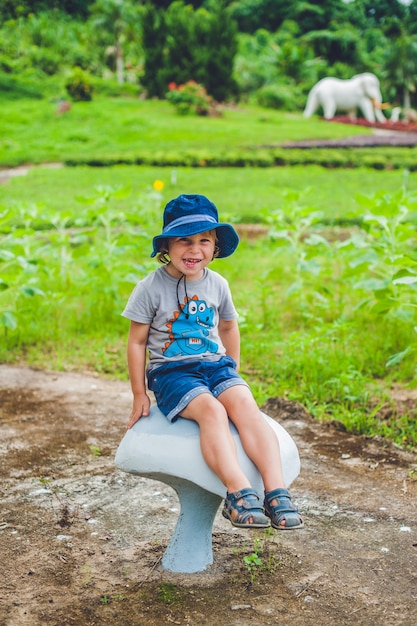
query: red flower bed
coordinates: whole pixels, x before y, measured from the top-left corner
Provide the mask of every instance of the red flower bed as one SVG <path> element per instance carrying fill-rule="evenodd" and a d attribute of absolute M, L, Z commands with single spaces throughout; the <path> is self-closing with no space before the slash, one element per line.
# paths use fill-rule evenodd
<path fill-rule="evenodd" d="M 348 115 L 343 116 L 336 116 L 332 119 L 328 121 L 334 122 L 374 128 L 397 131 L 410 132 L 417 132 L 417 123 L 409 122 L 409 123 L 402 121 L 392 122 L 388 120 L 384 123 L 378 122 L 372 123 L 364 118 L 351 119 Z"/>

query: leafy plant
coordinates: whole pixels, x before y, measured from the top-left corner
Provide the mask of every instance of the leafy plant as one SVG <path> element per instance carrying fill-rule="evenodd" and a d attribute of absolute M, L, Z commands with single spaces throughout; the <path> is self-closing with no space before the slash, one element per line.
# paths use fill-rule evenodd
<path fill-rule="evenodd" d="M 93 456 L 97 457 L 102 455 L 101 447 L 96 445 L 91 444 L 90 446 L 89 444 L 89 448 Z"/>
<path fill-rule="evenodd" d="M 209 94 L 217 101 L 224 101 L 237 96 L 237 88 L 233 73 L 234 58 L 237 47 L 237 33 L 236 26 L 230 15 L 230 11 L 224 2 L 212 0 L 208 5 L 194 10 L 193 6 L 180 1 L 170 3 L 167 9 L 163 8 L 157 9 L 149 3 L 144 13 L 143 24 L 143 44 L 145 60 L 144 72 L 142 83 L 151 96 L 164 97 L 168 84 L 173 81 L 181 85 L 192 79 L 205 86 Z"/>
<path fill-rule="evenodd" d="M 287 85 L 279 84 L 272 85 L 265 85 L 256 92 L 256 99 L 259 105 L 263 107 L 283 110 L 288 111 L 295 111 L 298 109 L 297 102 L 295 98 L 294 88 L 290 89 Z"/>
<path fill-rule="evenodd" d="M 207 93 L 205 87 L 192 80 L 190 80 L 183 84 L 178 86 L 173 82 L 169 84 L 169 90 L 166 96 L 167 100 L 176 107 L 177 112 L 181 115 L 186 115 L 191 112 L 198 115 L 206 115 L 209 113 L 212 102 L 212 98 Z"/>
<path fill-rule="evenodd" d="M 79 67 L 74 67 L 65 84 L 66 90 L 71 98 L 76 102 L 85 101 L 89 101 L 92 99 L 93 91 L 93 81 L 87 72 Z"/>
<path fill-rule="evenodd" d="M 412 213 L 417 205 L 417 197 L 408 197 L 403 190 L 394 195 L 378 194 L 374 199 L 359 196 L 358 200 L 363 207 L 368 209 L 364 216 L 364 234 L 356 235 L 339 245 L 339 250 L 346 249 L 352 254 L 349 259 L 349 276 L 353 288 L 365 294 L 364 298 L 358 303 L 357 308 L 368 307 L 374 315 L 386 317 L 409 328 L 410 343 L 400 351 L 390 356 L 387 362 L 388 367 L 394 366 L 417 351 L 417 256 L 415 252 L 415 225 L 411 219 Z"/>
<path fill-rule="evenodd" d="M 277 560 L 275 552 L 276 544 L 270 539 L 277 534 L 270 528 L 264 531 L 263 536 L 255 537 L 255 538 L 251 547 L 252 551 L 250 553 L 243 556 L 243 563 L 249 575 L 249 581 L 250 585 L 253 585 L 257 578 L 263 573 L 273 573 L 281 564 L 281 560 Z"/>
<path fill-rule="evenodd" d="M 31 229 L 23 227 L 0 238 L 2 245 L 0 252 L 0 324 L 3 328 L 6 338 L 9 331 L 15 330 L 18 324 L 16 314 L 17 309 L 22 303 L 22 298 L 45 297 L 45 292 L 38 286 L 40 278 L 40 263 L 34 250 L 33 242 L 30 236 Z M 5 223 L 10 213 L 5 212 L 0 218 Z"/>
<path fill-rule="evenodd" d="M 263 561 L 259 556 L 257 549 L 249 555 L 244 555 L 243 559 L 246 568 L 249 574 L 250 580 L 252 586 L 258 574 L 259 570 L 263 565 Z"/>

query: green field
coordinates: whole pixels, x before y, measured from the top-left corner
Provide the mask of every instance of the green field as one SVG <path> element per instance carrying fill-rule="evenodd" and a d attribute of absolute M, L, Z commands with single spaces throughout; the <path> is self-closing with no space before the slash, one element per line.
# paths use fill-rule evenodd
<path fill-rule="evenodd" d="M 360 196 L 387 193 L 396 193 L 404 187 L 412 194 L 417 191 L 417 173 L 400 170 L 388 171 L 377 171 L 365 168 L 329 170 L 319 166 L 304 166 L 265 168 L 195 168 L 175 167 L 116 166 L 107 168 L 80 167 L 55 169 L 40 167 L 30 169 L 26 175 L 11 178 L 7 184 L 0 186 L 0 204 L 9 206 L 38 204 L 40 211 L 74 212 L 82 211 L 82 198 L 93 196 L 95 187 L 107 186 L 115 190 L 121 188 L 125 190 L 123 197 L 112 199 L 112 206 L 127 212 L 134 212 L 137 203 L 142 202 L 143 194 L 150 193 L 154 180 L 161 180 L 164 184 L 160 202 L 166 202 L 180 193 L 202 193 L 212 198 L 221 212 L 233 222 L 263 222 L 268 211 L 282 207 L 288 194 L 300 194 L 300 202 L 314 210 L 322 211 L 327 220 L 337 222 L 359 217 L 363 210 L 357 201 Z"/>
<path fill-rule="evenodd" d="M 278 145 L 286 141 L 306 138 L 345 137 L 354 133 L 370 132 L 352 127 L 304 119 L 302 116 L 251 107 L 226 109 L 220 118 L 177 115 L 174 108 L 167 102 L 120 98 L 110 99 L 98 98 L 91 102 L 73 103 L 70 111 L 62 115 L 56 115 L 56 102 L 25 100 L 0 102 L 2 134 L 0 149 L 0 165 L 16 165 L 24 163 L 37 163 L 75 159 L 133 158 L 137 155 L 152 153 L 156 155 L 161 152 L 172 156 L 190 151 L 203 154 L 214 152 L 218 155 L 230 150 L 260 149 L 264 146 Z"/>
<path fill-rule="evenodd" d="M 279 394 L 302 403 L 319 419 L 337 419 L 354 431 L 386 436 L 405 446 L 416 446 L 415 413 L 397 414 L 394 407 L 390 420 L 379 420 L 379 409 L 389 403 L 389 387 L 394 381 L 404 386 L 415 384 L 417 258 L 415 251 L 416 175 L 405 170 L 327 169 L 317 165 L 252 168 L 119 166 L 109 167 L 33 167 L 23 176 L 4 177 L 0 189 L 0 361 L 14 363 L 23 362 L 52 369 L 93 370 L 112 377 L 127 378 L 125 348 L 128 323 L 119 315 L 135 282 L 157 266 L 149 256 L 152 236 L 160 230 L 163 205 L 178 193 L 204 193 L 219 206 L 221 218 L 239 224 L 263 224 L 262 236 L 248 237 L 244 234 L 237 252 L 229 259 L 215 261 L 213 267 L 229 278 L 241 320 L 243 369 L 260 403 Z M 42 102 L 33 125 L 27 113 L 18 118 L 18 102 L 6 107 L 9 116 L 3 142 L 13 147 L 9 164 L 26 151 L 25 162 L 62 161 L 76 152 L 76 135 L 85 132 L 84 148 L 97 159 L 104 150 L 120 150 L 124 140 L 145 149 L 145 138 L 126 130 L 123 139 L 117 135 L 123 119 L 111 125 L 116 105 L 121 107 L 126 125 L 131 127 L 135 102 L 102 102 L 81 126 L 83 104 L 70 131 L 70 118 L 55 118 L 49 103 Z M 212 152 L 239 149 L 242 141 L 266 141 L 272 127 L 278 128 L 282 114 L 254 110 L 230 111 L 223 120 L 178 117 L 162 103 L 145 103 L 151 119 L 137 124 L 147 128 L 147 149 L 175 147 L 179 138 L 196 150 L 205 136 Z M 353 129 L 288 115 L 281 128 L 287 139 L 313 135 L 321 128 L 350 133 Z M 154 189 L 156 179 L 164 185 L 162 191 Z M 155 143 L 148 144 L 152 126 Z"/>

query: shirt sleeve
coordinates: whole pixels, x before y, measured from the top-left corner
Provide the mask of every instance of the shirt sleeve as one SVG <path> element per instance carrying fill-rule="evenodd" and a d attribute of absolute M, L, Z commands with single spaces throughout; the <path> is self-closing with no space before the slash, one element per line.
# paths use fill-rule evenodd
<path fill-rule="evenodd" d="M 155 305 L 149 288 L 145 281 L 141 281 L 136 286 L 130 296 L 122 315 L 123 316 L 131 320 L 139 323 L 150 324 L 154 318 L 155 312 Z"/>

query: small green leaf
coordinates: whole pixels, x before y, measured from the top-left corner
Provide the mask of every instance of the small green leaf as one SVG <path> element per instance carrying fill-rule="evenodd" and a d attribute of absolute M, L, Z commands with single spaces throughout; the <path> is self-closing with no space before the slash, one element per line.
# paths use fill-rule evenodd
<path fill-rule="evenodd" d="M 303 260 L 300 264 L 302 271 L 311 273 L 312 274 L 316 276 L 320 275 L 321 267 L 319 263 L 316 259 L 311 259 L 309 260 Z"/>
<path fill-rule="evenodd" d="M 318 234 L 311 234 L 305 239 L 305 243 L 308 245 L 312 246 L 323 245 L 329 248 L 329 242 L 322 236 Z"/>
<path fill-rule="evenodd" d="M 302 288 L 302 284 L 299 282 L 294 282 L 288 287 L 286 291 L 286 295 L 289 296 L 293 295 L 295 293 L 300 292 Z"/>
<path fill-rule="evenodd" d="M 398 284 L 408 285 L 417 283 L 417 276 L 402 276 L 404 277 L 397 278 L 393 280 L 393 284 L 397 285 Z"/>
<path fill-rule="evenodd" d="M 9 261 L 15 258 L 15 254 L 7 250 L 0 250 L 0 260 Z"/>
<path fill-rule="evenodd" d="M 382 228 L 386 230 L 388 226 L 388 221 L 386 217 L 381 215 L 369 214 L 370 215 L 365 215 L 363 219 L 364 219 L 365 222 L 375 222 L 381 226 Z"/>
<path fill-rule="evenodd" d="M 11 311 L 4 311 L 0 317 L 0 321 L 3 326 L 12 330 L 14 330 L 17 326 L 17 321 L 14 315 Z"/>
<path fill-rule="evenodd" d="M 37 295 L 45 296 L 45 293 L 40 289 L 36 287 L 28 286 L 21 286 L 21 290 L 24 295 L 30 297 Z"/>
<path fill-rule="evenodd" d="M 93 204 L 97 199 L 97 197 L 96 196 L 92 197 L 82 196 L 78 195 L 74 197 L 76 201 L 85 204 Z"/>
<path fill-rule="evenodd" d="M 372 306 L 372 312 L 376 315 L 382 315 L 386 314 L 392 309 L 394 305 L 392 301 L 384 298 L 379 300 Z"/>
<path fill-rule="evenodd" d="M 389 281 L 381 279 L 369 278 L 370 279 L 365 279 L 356 283 L 354 286 L 355 289 L 362 289 L 372 291 L 376 291 L 386 289 L 389 283 Z"/>
<path fill-rule="evenodd" d="M 399 363 L 411 352 L 411 346 L 409 346 L 403 351 L 395 354 L 391 356 L 388 360 L 386 364 L 386 367 L 391 367 L 398 364 Z"/>
<path fill-rule="evenodd" d="M 378 258 L 376 254 L 372 249 L 361 254 L 357 254 L 354 258 L 349 261 L 349 267 L 355 268 L 361 265 L 370 265 L 375 262 Z"/>

